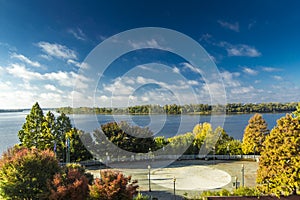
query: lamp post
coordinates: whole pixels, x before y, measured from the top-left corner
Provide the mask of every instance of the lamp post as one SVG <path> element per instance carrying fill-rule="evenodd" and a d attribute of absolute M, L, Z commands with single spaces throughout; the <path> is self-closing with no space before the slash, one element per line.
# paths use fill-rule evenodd
<path fill-rule="evenodd" d="M 228 143 L 227 148 L 228 158 L 230 161 L 230 147 Z"/>
<path fill-rule="evenodd" d="M 70 141 L 69 136 L 66 140 L 66 163 L 70 163 Z"/>
<path fill-rule="evenodd" d="M 256 145 L 254 145 L 254 161 L 255 159 L 256 149 Z"/>
<path fill-rule="evenodd" d="M 237 189 L 237 177 L 235 175 L 235 189 Z"/>
<path fill-rule="evenodd" d="M 242 170 L 241 168 L 242 176 L 242 186 L 244 187 L 245 186 L 244 183 L 244 164 L 242 164 Z"/>
<path fill-rule="evenodd" d="M 174 192 L 174 200 L 176 200 L 176 178 L 174 176 L 173 180 Z"/>
<path fill-rule="evenodd" d="M 151 176 L 150 178 L 151 167 L 152 166 L 148 165 L 148 178 L 149 188 L 149 192 L 151 192 Z"/>
<path fill-rule="evenodd" d="M 108 163 L 109 157 L 108 152 L 106 152 L 106 167 L 108 167 Z"/>

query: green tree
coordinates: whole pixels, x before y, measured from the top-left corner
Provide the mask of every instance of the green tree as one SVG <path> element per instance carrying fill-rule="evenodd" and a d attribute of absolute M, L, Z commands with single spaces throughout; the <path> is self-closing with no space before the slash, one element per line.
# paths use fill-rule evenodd
<path fill-rule="evenodd" d="M 39 138 L 38 136 L 37 145 L 38 143 L 38 148 L 43 150 L 48 149 L 53 149 L 54 147 L 54 142 L 56 130 L 56 122 L 54 114 L 49 111 L 48 112 L 44 118 L 42 124 L 42 128 L 39 135 L 41 136 Z"/>
<path fill-rule="evenodd" d="M 251 117 L 245 129 L 243 138 L 242 149 L 244 153 L 245 154 L 260 153 L 262 149 L 262 144 L 264 141 L 265 137 L 269 132 L 266 121 L 263 118 L 261 114 L 256 113 L 253 117 Z"/>
<path fill-rule="evenodd" d="M 240 140 L 232 140 L 226 143 L 226 150 L 229 149 L 227 150 L 229 150 L 229 154 L 232 155 L 242 155 L 243 151 L 242 153 L 242 144 Z M 228 152 L 226 151 L 226 155 Z"/>
<path fill-rule="evenodd" d="M 44 120 L 43 112 L 38 103 L 36 102 L 33 106 L 31 110 L 29 115 L 27 115 L 26 120 L 26 121 L 23 125 L 21 130 L 18 132 L 18 136 L 21 143 L 24 147 L 29 147 L 27 148 L 33 147 L 37 147 L 38 149 L 38 143 L 40 139 L 41 141 L 42 129 L 42 124 Z"/>
<path fill-rule="evenodd" d="M 20 148 L 16 146 L 15 148 L 10 149 L 2 155 L 2 157 L 0 160 L 0 196 L 6 199 L 48 199 L 49 191 L 47 185 L 47 181 L 52 179 L 53 175 L 60 171 L 60 167 L 55 157 L 53 152 L 46 150 L 42 151 L 35 148 L 30 149 L 23 147 Z"/>
<path fill-rule="evenodd" d="M 149 128 L 144 128 L 137 126 L 131 126 L 126 122 L 122 122 L 118 123 L 114 122 L 108 123 L 101 126 L 102 130 L 109 140 L 110 141 L 119 147 L 125 150 L 132 152 L 142 153 L 146 153 L 151 149 L 155 149 L 156 147 L 155 142 L 153 136 L 152 137 L 153 133 Z"/>
<path fill-rule="evenodd" d="M 233 137 L 229 136 L 223 128 L 219 127 L 217 127 L 214 132 L 216 133 L 214 134 L 219 136 L 219 137 L 217 142 L 215 146 L 216 150 L 216 154 L 220 154 L 225 155 L 229 152 L 227 152 L 228 145 L 231 145 L 229 144 L 233 139 L 234 141 Z"/>
<path fill-rule="evenodd" d="M 257 174 L 257 182 L 260 186 L 260 189 L 265 193 L 280 195 L 288 195 L 296 192 L 296 188 L 300 187 L 300 118 L 294 118 L 288 114 L 286 116 L 281 118 L 277 121 L 277 125 L 273 128 L 271 132 L 266 138 L 259 162 L 259 166 Z"/>
<path fill-rule="evenodd" d="M 22 146 L 30 148 L 31 147 L 35 147 L 42 150 L 46 149 L 50 149 L 55 151 L 57 158 L 61 161 L 66 161 L 66 143 L 67 133 L 69 133 L 69 137 L 71 140 L 71 161 L 80 161 L 84 159 L 89 159 L 93 157 L 85 147 L 80 139 L 83 133 L 79 131 L 75 128 L 73 129 L 70 119 L 63 112 L 56 119 L 53 113 L 49 111 L 44 117 L 43 112 L 38 103 L 35 103 L 32 108 L 29 115 L 27 115 L 26 120 L 18 134 L 20 141 Z"/>
<path fill-rule="evenodd" d="M 97 178 L 94 180 L 94 184 L 89 187 L 90 191 L 90 198 L 93 200 L 111 200 L 116 199 L 129 200 L 133 199 L 133 196 L 138 193 L 137 192 L 138 185 L 136 185 L 138 181 L 131 181 L 131 176 L 127 177 L 125 176 L 120 172 L 109 170 L 101 170 L 100 173 L 101 179 Z"/>
<path fill-rule="evenodd" d="M 83 143 L 82 144 L 81 137 L 84 133 L 81 131 L 75 128 L 73 128 L 68 132 L 66 134 L 66 138 L 69 138 L 70 144 L 70 160 L 72 161 L 79 162 L 84 160 L 88 160 L 93 158 L 93 155 L 88 151 Z"/>
<path fill-rule="evenodd" d="M 66 141 L 66 133 L 70 131 L 72 128 L 71 120 L 70 120 L 68 116 L 66 116 L 63 112 L 57 117 L 56 124 L 56 131 L 55 135 L 56 151 L 57 157 L 62 160 L 65 160 L 66 154 L 65 155 L 66 149 L 65 145 Z"/>

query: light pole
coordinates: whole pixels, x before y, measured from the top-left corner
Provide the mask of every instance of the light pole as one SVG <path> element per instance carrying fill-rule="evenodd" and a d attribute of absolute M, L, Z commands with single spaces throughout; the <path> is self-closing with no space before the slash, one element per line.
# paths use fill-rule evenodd
<path fill-rule="evenodd" d="M 254 145 L 254 161 L 255 159 L 256 149 L 256 145 Z"/>
<path fill-rule="evenodd" d="M 70 163 L 70 141 L 69 136 L 66 141 L 66 163 Z"/>
<path fill-rule="evenodd" d="M 173 180 L 174 192 L 174 200 L 176 200 L 176 178 L 174 176 Z"/>
<path fill-rule="evenodd" d="M 244 183 L 244 164 L 242 164 L 242 170 L 241 168 L 242 176 L 242 186 L 244 187 L 245 186 Z"/>
<path fill-rule="evenodd" d="M 235 189 L 237 189 L 237 177 L 235 175 Z"/>
<path fill-rule="evenodd" d="M 228 158 L 230 161 L 230 147 L 228 143 L 227 148 Z"/>
<path fill-rule="evenodd" d="M 108 152 L 106 152 L 106 167 L 108 167 L 108 163 L 109 157 Z"/>
<path fill-rule="evenodd" d="M 148 178 L 149 188 L 149 192 L 151 192 L 151 176 L 150 178 L 151 167 L 152 166 L 148 165 Z"/>

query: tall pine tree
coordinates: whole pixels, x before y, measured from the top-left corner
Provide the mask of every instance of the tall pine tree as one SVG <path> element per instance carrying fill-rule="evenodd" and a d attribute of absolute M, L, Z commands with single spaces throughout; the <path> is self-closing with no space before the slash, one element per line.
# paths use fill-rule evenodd
<path fill-rule="evenodd" d="M 29 115 L 27 115 L 26 120 L 26 121 L 23 125 L 21 130 L 18 132 L 18 136 L 22 146 L 30 148 L 31 147 L 38 147 L 38 144 L 40 136 L 42 133 L 42 124 L 44 120 L 43 112 L 41 108 L 37 102 L 33 105 Z"/>
<path fill-rule="evenodd" d="M 263 118 L 261 114 L 256 113 L 249 121 L 248 124 L 245 129 L 243 138 L 242 149 L 244 154 L 247 154 L 260 153 L 262 149 L 262 144 L 264 141 L 265 137 L 269 132 L 266 121 Z"/>

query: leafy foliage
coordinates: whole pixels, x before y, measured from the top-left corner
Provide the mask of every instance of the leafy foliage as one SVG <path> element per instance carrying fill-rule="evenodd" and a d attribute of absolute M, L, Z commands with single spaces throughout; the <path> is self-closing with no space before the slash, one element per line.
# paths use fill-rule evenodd
<path fill-rule="evenodd" d="M 83 133 L 72 127 L 70 119 L 63 113 L 56 119 L 53 113 L 49 111 L 44 117 L 43 112 L 38 103 L 35 103 L 32 108 L 29 115 L 26 118 L 26 120 L 18 134 L 21 145 L 28 148 L 35 147 L 42 150 L 49 149 L 53 149 L 55 152 L 58 159 L 62 161 L 66 160 L 66 139 L 68 133 L 71 143 L 70 147 L 71 157 L 71 161 L 79 161 L 92 158 L 92 156 L 88 150 L 86 149 L 81 140 L 80 137 Z"/>
<path fill-rule="evenodd" d="M 58 200 L 56 199 L 65 200 L 70 200 L 68 199 L 77 200 L 83 200 L 88 198 L 89 194 L 89 187 L 88 185 L 89 181 L 87 177 L 91 177 L 91 175 L 86 175 L 84 167 L 83 169 L 80 165 L 72 164 L 68 164 L 64 169 L 62 173 L 57 173 L 54 177 L 50 184 L 48 184 L 49 189 L 52 193 L 48 196 L 50 200 Z"/>
<path fill-rule="evenodd" d="M 73 113 L 78 114 L 113 114 L 117 113 L 122 114 L 146 114 L 153 113 L 160 114 L 158 113 L 165 114 L 210 114 L 213 110 L 216 111 L 225 110 L 220 106 L 213 106 L 206 104 L 192 104 L 180 105 L 172 104 L 170 105 L 166 105 L 162 106 L 158 105 L 139 105 L 126 108 L 97 108 L 82 107 L 78 108 L 64 107 L 56 109 L 56 111 L 60 113 L 73 114 Z M 245 104 L 239 103 L 230 103 L 226 105 L 226 113 L 259 113 L 278 112 L 293 111 L 296 109 L 297 103 L 263 103 L 257 104 L 249 103 Z"/>
<path fill-rule="evenodd" d="M 22 147 L 17 147 L 10 149 L 4 153 L 0 161 L 0 193 L 4 198 L 9 199 L 47 199 L 49 192 L 47 185 L 47 181 L 52 179 L 53 175 L 58 172 L 59 172 L 60 168 L 56 159 L 53 152 L 46 150 L 41 151 L 35 148 L 30 149 Z"/>
<path fill-rule="evenodd" d="M 70 160 L 77 162 L 79 162 L 83 160 L 88 160 L 94 157 L 93 156 L 89 151 L 88 151 L 84 145 L 81 140 L 81 137 L 84 133 L 81 131 L 75 128 L 73 128 L 68 132 L 66 134 L 66 138 L 69 138 L 70 142 Z"/>
<path fill-rule="evenodd" d="M 281 195 L 288 195 L 296 192 L 296 188 L 300 186 L 300 171 L 299 173 L 300 165 L 300 118 L 294 118 L 288 114 L 286 116 L 281 118 L 282 119 L 277 120 L 277 125 L 272 129 L 271 133 L 267 136 L 265 141 L 263 151 L 262 149 L 257 176 L 257 182 L 260 186 L 261 191 L 272 194 Z"/>
<path fill-rule="evenodd" d="M 118 123 L 114 122 L 108 123 L 101 126 L 102 130 L 109 140 L 113 143 L 119 147 L 123 149 L 131 152 L 142 153 L 146 153 L 151 149 L 155 149 L 156 147 L 152 132 L 147 128 L 142 128 L 138 126 L 131 126 L 126 122 L 122 122 Z"/>
<path fill-rule="evenodd" d="M 256 114 L 251 118 L 250 118 L 249 122 L 245 129 L 243 139 L 242 149 L 244 153 L 245 154 L 260 153 L 262 149 L 262 144 L 265 138 L 265 137 L 269 132 L 266 121 L 263 118 L 261 114 Z"/>
<path fill-rule="evenodd" d="M 236 189 L 235 189 L 232 191 L 226 190 L 228 189 L 223 189 L 219 191 L 203 191 L 201 194 L 199 199 L 202 199 L 206 197 L 213 196 L 248 196 L 261 196 L 261 194 L 257 188 L 244 187 L 240 187 Z"/>
<path fill-rule="evenodd" d="M 133 200 L 150 200 L 150 196 L 146 195 L 141 194 L 143 193 L 138 193 L 137 196 L 134 197 Z"/>
<path fill-rule="evenodd" d="M 91 199 L 112 200 L 117 199 L 128 200 L 132 199 L 135 194 L 137 194 L 137 190 L 138 186 L 136 185 L 137 181 L 131 181 L 131 176 L 127 177 L 125 176 L 121 173 L 116 171 L 106 170 L 101 170 L 100 173 L 101 179 L 97 178 L 94 180 L 94 184 L 89 187 L 90 191 L 90 197 Z"/>
<path fill-rule="evenodd" d="M 26 121 L 23 125 L 21 130 L 18 133 L 19 139 L 23 146 L 28 147 L 38 147 L 38 143 L 42 138 L 42 126 L 44 119 L 43 112 L 38 103 L 35 103 L 32 108 L 29 115 L 28 116 L 27 114 Z"/>

